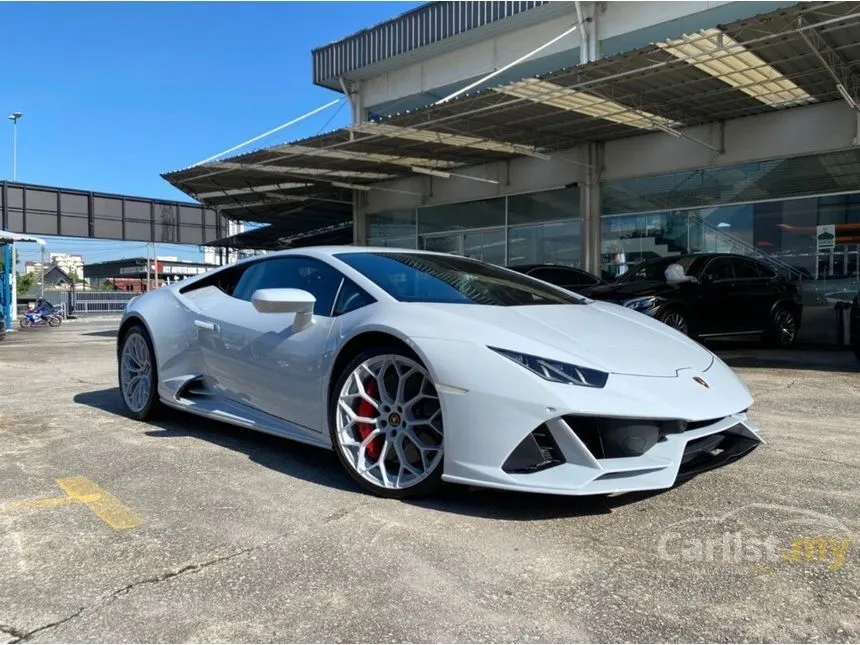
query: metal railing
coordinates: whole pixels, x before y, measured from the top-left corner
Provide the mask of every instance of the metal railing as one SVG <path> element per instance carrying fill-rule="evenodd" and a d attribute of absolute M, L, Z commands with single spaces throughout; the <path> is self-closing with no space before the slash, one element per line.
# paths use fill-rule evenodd
<path fill-rule="evenodd" d="M 129 301 L 138 296 L 141 292 L 78 292 L 74 294 L 73 305 L 75 314 L 83 316 L 97 314 L 120 314 L 124 312 Z"/>

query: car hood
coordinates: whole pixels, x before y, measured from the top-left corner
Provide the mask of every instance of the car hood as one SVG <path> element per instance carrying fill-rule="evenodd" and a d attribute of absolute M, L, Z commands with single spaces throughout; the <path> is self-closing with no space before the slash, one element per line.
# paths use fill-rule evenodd
<path fill-rule="evenodd" d="M 643 314 L 609 303 L 594 302 L 580 305 L 546 305 L 511 307 L 451 304 L 431 304 L 409 305 L 421 320 L 414 334 L 437 338 L 474 340 L 483 344 L 578 364 L 617 374 L 644 376 L 675 377 L 681 369 L 707 370 L 713 362 L 713 354 L 691 339 Z"/>
<path fill-rule="evenodd" d="M 587 292 L 587 297 L 598 300 L 618 302 L 625 300 L 639 297 L 658 296 L 677 291 L 677 286 L 655 281 L 640 280 L 640 281 L 623 282 L 594 287 Z"/>

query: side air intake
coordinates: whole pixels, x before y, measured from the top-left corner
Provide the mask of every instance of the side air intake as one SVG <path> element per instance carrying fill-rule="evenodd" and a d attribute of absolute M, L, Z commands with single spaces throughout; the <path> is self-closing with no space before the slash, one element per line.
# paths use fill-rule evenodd
<path fill-rule="evenodd" d="M 543 470 L 564 463 L 565 459 L 555 440 L 546 425 L 542 425 L 527 436 L 508 457 L 502 467 L 505 472 L 512 473 L 531 473 Z"/>

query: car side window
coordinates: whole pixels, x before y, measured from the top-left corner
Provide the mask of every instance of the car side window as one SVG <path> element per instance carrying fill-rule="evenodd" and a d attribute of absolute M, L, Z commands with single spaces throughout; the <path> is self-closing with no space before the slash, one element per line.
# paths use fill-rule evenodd
<path fill-rule="evenodd" d="M 336 295 L 343 277 L 336 269 L 320 261 L 302 257 L 283 257 L 278 259 L 265 260 L 255 263 L 246 271 L 232 295 L 238 299 L 250 301 L 254 292 L 260 289 L 285 288 L 301 289 L 312 294 L 316 299 L 314 315 L 330 316 Z"/>
<path fill-rule="evenodd" d="M 217 288 L 228 295 L 233 295 L 234 291 L 241 280 L 246 273 L 250 265 L 246 264 L 241 264 L 215 271 L 210 275 L 181 289 L 180 292 L 185 293 L 212 286 Z"/>
<path fill-rule="evenodd" d="M 750 260 L 739 258 L 735 258 L 733 262 L 736 279 L 757 279 L 763 277 L 761 272 L 757 263 Z"/>
<path fill-rule="evenodd" d="M 713 258 L 704 271 L 704 274 L 709 276 L 713 280 L 725 280 L 735 278 L 732 264 L 729 258 L 723 257 Z"/>
<path fill-rule="evenodd" d="M 337 296 L 332 313 L 333 316 L 339 316 L 361 308 L 367 305 L 374 303 L 375 299 L 348 278 L 344 278 L 343 284 Z"/>

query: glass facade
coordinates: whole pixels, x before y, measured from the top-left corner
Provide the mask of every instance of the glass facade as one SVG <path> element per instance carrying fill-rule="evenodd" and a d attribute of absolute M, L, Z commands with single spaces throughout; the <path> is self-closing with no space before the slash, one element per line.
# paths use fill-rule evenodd
<path fill-rule="evenodd" d="M 810 280 L 857 280 L 860 275 L 860 151 L 852 150 L 820 155 L 751 163 L 735 166 L 610 182 L 601 185 L 604 214 L 601 224 L 602 269 L 614 275 L 622 274 L 631 263 L 651 257 L 691 252 L 729 252 L 745 254 L 767 260 L 795 278 Z M 820 244 L 818 237 L 825 225 L 835 225 L 835 245 Z"/>
<path fill-rule="evenodd" d="M 832 342 L 836 339 L 834 305 L 852 300 L 860 288 L 860 150 L 851 150 L 821 155 L 777 160 L 604 183 L 601 187 L 604 212 L 601 222 L 601 268 L 608 277 L 621 275 L 642 259 L 692 252 L 732 252 L 765 260 L 780 273 L 801 282 L 804 307 L 801 339 L 818 342 Z"/>
<path fill-rule="evenodd" d="M 404 247 L 453 253 L 501 265 L 548 263 L 581 266 L 579 191 L 576 186 L 562 189 L 469 202 L 373 214 L 368 215 L 369 245 Z"/>
<path fill-rule="evenodd" d="M 601 272 L 607 279 L 624 273 L 636 263 L 647 258 L 694 252 L 731 252 L 764 259 L 782 274 L 803 282 L 804 300 L 810 311 L 817 306 L 827 309 L 827 325 L 831 325 L 833 304 L 854 294 L 860 286 L 860 148 L 818 155 L 764 161 L 606 182 L 601 185 L 602 212 L 600 231 Z M 369 215 L 369 243 L 454 253 L 504 265 L 552 263 L 582 266 L 583 245 L 580 235 L 580 189 L 573 187 L 500 198 Z M 832 228 L 835 239 L 827 239 Z"/>

